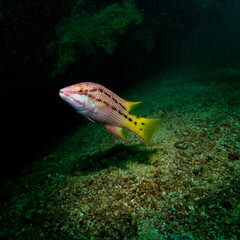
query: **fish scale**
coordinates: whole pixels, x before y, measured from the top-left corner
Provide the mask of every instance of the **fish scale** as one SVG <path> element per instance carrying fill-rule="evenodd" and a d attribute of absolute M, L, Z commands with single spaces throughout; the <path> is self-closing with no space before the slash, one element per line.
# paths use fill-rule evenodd
<path fill-rule="evenodd" d="M 96 106 L 102 110 L 100 111 L 96 111 L 90 112 L 91 121 L 92 120 L 96 121 L 94 122 L 99 122 L 103 123 L 104 122 L 112 124 L 112 125 L 117 124 L 121 124 L 122 127 L 126 127 L 126 126 L 130 120 L 131 122 L 133 117 L 131 113 L 129 113 L 124 105 L 126 101 L 115 94 L 111 91 L 104 87 L 98 84 L 95 84 L 95 87 L 89 90 L 84 90 L 83 94 L 96 100 L 95 106 Z M 91 94 L 87 93 L 90 92 Z"/>
<path fill-rule="evenodd" d="M 115 135 L 126 142 L 129 143 L 124 134 L 123 129 L 126 128 L 135 133 L 151 146 L 152 144 L 152 136 L 157 130 L 163 119 L 154 119 L 138 117 L 130 113 L 131 110 L 141 102 L 129 102 L 123 99 L 105 87 L 99 84 L 90 82 L 83 82 L 64 88 L 60 90 L 60 96 L 73 107 L 77 110 L 77 112 L 83 115 L 91 121 L 103 124 L 106 128 L 108 130 Z"/>

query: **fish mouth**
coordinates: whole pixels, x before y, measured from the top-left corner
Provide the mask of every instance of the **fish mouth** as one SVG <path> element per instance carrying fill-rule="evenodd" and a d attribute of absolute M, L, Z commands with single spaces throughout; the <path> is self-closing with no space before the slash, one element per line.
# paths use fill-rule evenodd
<path fill-rule="evenodd" d="M 70 97 L 62 90 L 61 91 L 60 89 L 59 94 L 62 99 L 70 99 Z"/>
<path fill-rule="evenodd" d="M 80 102 L 80 101 L 75 99 L 68 94 L 68 93 L 61 89 L 59 92 L 60 97 L 65 101 L 69 103 L 69 104 L 73 106 L 77 103 L 77 104 L 82 106 L 82 109 L 76 109 L 81 112 L 84 111 L 88 110 L 92 105 L 94 103 L 92 103 L 88 106 L 86 106 L 86 102 Z"/>
<path fill-rule="evenodd" d="M 72 100 L 72 98 L 65 92 L 61 90 L 59 91 L 59 95 L 63 100 L 68 102 Z"/>

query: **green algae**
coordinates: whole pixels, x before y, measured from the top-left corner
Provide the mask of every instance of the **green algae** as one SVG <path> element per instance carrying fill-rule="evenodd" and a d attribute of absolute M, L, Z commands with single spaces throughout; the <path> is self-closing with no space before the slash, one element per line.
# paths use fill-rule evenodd
<path fill-rule="evenodd" d="M 142 21 L 142 17 L 133 0 L 127 0 L 122 3 L 117 3 L 110 5 L 96 13 L 88 14 L 81 6 L 81 4 L 74 8 L 71 15 L 67 18 L 62 19 L 56 26 L 56 30 L 59 46 L 59 58 L 56 69 L 53 75 L 59 74 L 62 75 L 66 73 L 70 65 L 76 60 L 78 55 L 82 53 L 87 54 L 96 54 L 99 50 L 103 50 L 106 54 L 111 55 L 114 53 L 118 45 L 118 40 L 119 36 L 124 35 L 128 28 L 133 25 L 139 25 Z"/>
<path fill-rule="evenodd" d="M 57 74 L 61 75 L 64 75 L 68 70 L 72 64 L 76 61 L 74 56 L 72 55 L 74 54 L 70 54 L 66 52 L 64 52 L 64 53 L 60 55 L 58 60 L 56 69 L 55 69 L 53 73 L 52 71 L 52 75 L 54 78 Z"/>

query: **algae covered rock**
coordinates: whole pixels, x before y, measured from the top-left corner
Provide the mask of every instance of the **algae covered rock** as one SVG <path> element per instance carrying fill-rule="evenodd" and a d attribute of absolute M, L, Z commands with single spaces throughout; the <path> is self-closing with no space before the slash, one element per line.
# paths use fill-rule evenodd
<path fill-rule="evenodd" d="M 131 25 L 139 25 L 142 21 L 142 17 L 133 0 L 127 0 L 122 3 L 115 3 L 104 8 L 98 12 L 90 14 L 84 10 L 84 7 L 81 7 L 81 2 L 73 10 L 71 15 L 67 18 L 62 19 L 56 26 L 56 31 L 59 41 L 59 58 L 55 74 L 64 74 L 69 66 L 75 61 L 77 56 L 82 53 L 87 54 L 92 54 L 96 53 L 97 49 L 102 49 L 109 55 L 113 54 L 118 44 L 119 36 L 124 34 Z"/>

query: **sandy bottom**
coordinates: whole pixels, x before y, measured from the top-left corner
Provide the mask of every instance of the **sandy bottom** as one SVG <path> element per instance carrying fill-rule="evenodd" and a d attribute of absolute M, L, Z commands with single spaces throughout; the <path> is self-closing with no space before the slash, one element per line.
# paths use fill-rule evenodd
<path fill-rule="evenodd" d="M 133 113 L 139 116 L 161 118 L 165 121 L 154 136 L 154 146 L 148 146 L 137 136 L 130 132 L 128 138 L 132 144 L 127 145 L 108 132 L 103 126 L 89 122 L 72 131 L 52 147 L 46 156 L 25 169 L 21 176 L 15 181 L 9 181 L 4 189 L 11 193 L 11 198 L 1 204 L 0 227 L 0 237 L 6 239 L 166 239 L 170 240 L 193 239 L 237 239 L 240 235 L 240 89 L 240 70 L 236 68 L 209 69 L 205 68 L 184 68 L 168 73 L 162 73 L 127 91 L 122 97 L 130 101 L 140 101 L 144 103 Z"/>

